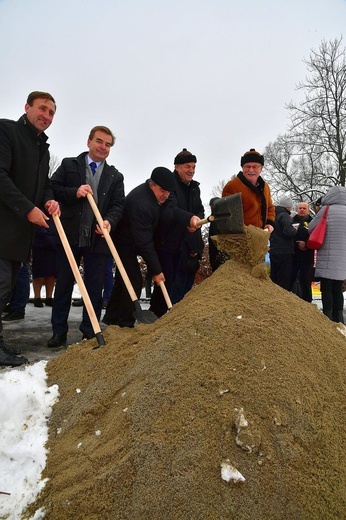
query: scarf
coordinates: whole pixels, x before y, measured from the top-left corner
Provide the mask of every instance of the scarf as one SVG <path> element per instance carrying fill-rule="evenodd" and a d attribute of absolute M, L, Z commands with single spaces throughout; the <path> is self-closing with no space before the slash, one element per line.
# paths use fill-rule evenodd
<path fill-rule="evenodd" d="M 91 247 L 91 231 L 95 218 L 90 204 L 86 196 L 83 202 L 82 218 L 81 216 L 79 235 L 79 247 Z M 93 175 L 86 156 L 86 183 L 90 185 L 93 191 L 93 196 L 97 205 L 98 199 L 97 195 L 99 182 L 103 170 L 104 164 L 104 160 L 96 170 L 94 175 Z"/>

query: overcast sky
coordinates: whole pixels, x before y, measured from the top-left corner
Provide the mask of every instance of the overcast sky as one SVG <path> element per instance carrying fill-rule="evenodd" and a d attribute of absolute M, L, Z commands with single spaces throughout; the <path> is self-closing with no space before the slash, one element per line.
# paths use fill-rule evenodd
<path fill-rule="evenodd" d="M 0 84 L 0 117 L 18 119 L 23 112 L 27 94 L 33 90 L 47 90 L 55 97 L 58 107 L 54 122 L 48 130 L 51 152 L 61 160 L 67 156 L 75 156 L 85 150 L 88 133 L 94 125 L 103 124 L 111 128 L 117 139 L 107 162 L 115 165 L 125 176 L 126 193 L 148 178 L 153 168 L 160 165 L 173 169 L 173 158 L 184 146 L 196 155 L 198 160 L 195 177 L 201 184 L 202 200 L 208 202 L 213 188 L 223 179 L 228 179 L 239 171 L 240 156 L 252 146 L 262 152 L 264 147 L 286 130 L 288 113 L 284 103 L 301 98 L 295 87 L 308 73 L 302 58 L 308 58 L 312 48 L 317 50 L 322 40 L 333 40 L 342 36 L 346 18 L 346 0 L 64 0 L 0 0 L 1 79 Z"/>

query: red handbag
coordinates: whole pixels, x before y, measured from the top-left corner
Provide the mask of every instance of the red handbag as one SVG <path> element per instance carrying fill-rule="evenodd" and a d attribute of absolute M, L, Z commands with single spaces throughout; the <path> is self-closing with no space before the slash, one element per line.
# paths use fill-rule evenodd
<path fill-rule="evenodd" d="M 327 227 L 327 217 L 329 209 L 329 206 L 326 205 L 324 213 L 321 219 L 311 233 L 308 240 L 307 245 L 309 249 L 319 250 L 323 244 Z"/>

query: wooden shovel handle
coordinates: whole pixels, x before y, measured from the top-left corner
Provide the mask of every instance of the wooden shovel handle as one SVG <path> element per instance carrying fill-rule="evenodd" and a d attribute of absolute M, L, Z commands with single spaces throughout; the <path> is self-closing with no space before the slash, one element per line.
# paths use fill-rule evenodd
<path fill-rule="evenodd" d="M 215 220 L 215 216 L 211 215 L 210 216 L 200 220 L 196 222 L 196 225 L 201 226 L 207 223 L 211 222 Z"/>
<path fill-rule="evenodd" d="M 90 319 L 94 332 L 99 343 L 103 345 L 105 344 L 102 334 L 100 326 L 93 307 L 88 293 L 76 262 L 72 251 L 59 217 L 53 213 L 54 222 L 67 257 L 74 275 L 76 281 L 83 299 L 84 304 Z"/>
<path fill-rule="evenodd" d="M 169 311 L 172 307 L 173 306 L 169 296 L 164 282 L 162 280 L 159 284 L 161 288 L 166 304 L 168 308 Z"/>
<path fill-rule="evenodd" d="M 97 221 L 99 226 L 102 231 L 109 248 L 121 275 L 126 287 L 133 302 L 138 300 L 137 296 L 135 292 L 128 276 L 118 253 L 107 229 L 103 227 L 103 219 L 101 214 L 92 195 L 88 192 L 87 197 Z"/>

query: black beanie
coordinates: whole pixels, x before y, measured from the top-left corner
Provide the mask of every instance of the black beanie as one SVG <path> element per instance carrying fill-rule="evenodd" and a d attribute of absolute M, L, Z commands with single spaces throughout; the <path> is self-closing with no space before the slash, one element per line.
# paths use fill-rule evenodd
<path fill-rule="evenodd" d="M 191 162 L 197 163 L 197 159 L 195 155 L 194 155 L 185 148 L 183 148 L 183 150 L 177 154 L 177 155 L 174 160 L 174 164 L 183 164 Z"/>
<path fill-rule="evenodd" d="M 247 163 L 252 162 L 261 163 L 259 164 L 264 165 L 264 156 L 262 155 L 254 149 L 252 148 L 241 157 L 241 166 L 242 166 Z"/>
<path fill-rule="evenodd" d="M 152 172 L 151 176 L 151 180 L 156 184 L 160 186 L 163 190 L 170 191 L 174 191 L 176 188 L 176 182 L 173 173 L 168 169 L 164 167 L 156 167 Z"/>

